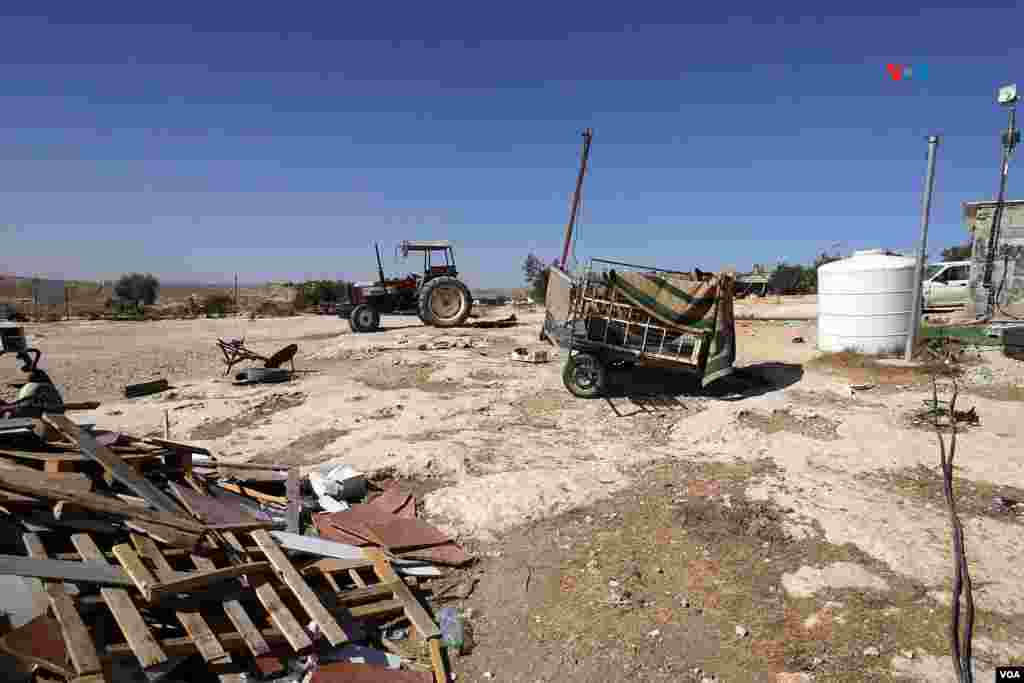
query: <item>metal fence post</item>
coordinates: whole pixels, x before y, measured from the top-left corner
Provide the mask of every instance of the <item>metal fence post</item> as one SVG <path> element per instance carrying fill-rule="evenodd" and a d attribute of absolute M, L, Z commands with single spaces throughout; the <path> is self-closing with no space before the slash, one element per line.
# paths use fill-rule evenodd
<path fill-rule="evenodd" d="M 934 176 L 936 152 L 939 141 L 939 136 L 931 134 L 928 138 L 928 157 L 927 174 L 922 208 L 921 225 L 921 236 L 917 256 L 913 294 L 912 311 L 905 352 L 905 360 L 909 362 L 913 357 L 922 310 L 922 284 L 924 271 L 931 203 L 934 185 Z"/>

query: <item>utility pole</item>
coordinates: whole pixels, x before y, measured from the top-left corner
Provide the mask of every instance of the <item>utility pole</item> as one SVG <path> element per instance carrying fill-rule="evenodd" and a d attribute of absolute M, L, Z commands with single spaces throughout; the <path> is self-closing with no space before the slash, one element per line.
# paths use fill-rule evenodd
<path fill-rule="evenodd" d="M 236 272 L 234 278 L 234 300 L 235 312 L 237 313 L 239 309 L 238 288 L 238 276 Z"/>
<path fill-rule="evenodd" d="M 1009 107 L 1009 127 L 1001 136 L 1002 148 L 999 189 L 993 213 L 983 275 L 983 286 L 987 289 L 986 304 L 983 320 L 989 320 L 994 317 L 997 303 L 996 298 L 998 287 L 993 286 L 993 273 L 1000 235 L 1008 173 L 1008 164 L 1014 148 L 1020 140 L 1020 133 L 1015 126 L 1015 108 L 1018 98 L 1015 86 L 1007 86 L 999 91 L 999 104 Z"/>
<path fill-rule="evenodd" d="M 912 312 L 905 350 L 905 360 L 909 362 L 913 357 L 922 310 L 922 284 L 925 262 L 931 203 L 934 185 L 934 175 L 936 154 L 940 136 L 931 135 L 927 137 L 928 145 L 928 157 L 926 181 L 922 207 L 921 226 L 921 236 L 918 250 L 914 278 Z"/>
<path fill-rule="evenodd" d="M 586 170 L 593 133 L 592 128 L 588 128 L 582 133 L 584 140 L 581 165 L 578 176 L 572 201 L 569 221 L 566 228 L 565 239 L 560 264 L 561 269 L 565 271 L 570 248 L 572 234 L 576 220 L 581 197 L 582 186 Z"/>

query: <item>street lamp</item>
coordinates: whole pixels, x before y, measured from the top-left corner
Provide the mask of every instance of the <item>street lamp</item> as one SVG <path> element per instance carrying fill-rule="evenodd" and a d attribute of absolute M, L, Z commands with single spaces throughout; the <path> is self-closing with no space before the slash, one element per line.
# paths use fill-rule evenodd
<path fill-rule="evenodd" d="M 1008 172 L 1008 163 L 1014 149 L 1020 140 L 1020 131 L 1016 129 L 1015 123 L 1016 105 L 1019 100 L 1016 84 L 1010 84 L 1000 88 L 997 95 L 998 104 L 1009 109 L 1009 127 L 1001 136 L 1003 153 L 1000 168 L 1000 185 L 993 214 L 983 276 L 983 285 L 987 291 L 986 309 L 983 317 L 987 320 L 992 318 L 995 313 L 997 288 L 992 283 L 993 271 L 1001 229 L 1002 216 Z"/>

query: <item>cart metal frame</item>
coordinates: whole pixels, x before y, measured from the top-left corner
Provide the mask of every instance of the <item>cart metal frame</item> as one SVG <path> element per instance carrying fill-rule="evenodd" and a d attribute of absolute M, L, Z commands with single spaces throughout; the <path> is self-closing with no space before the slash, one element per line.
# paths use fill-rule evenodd
<path fill-rule="evenodd" d="M 614 363 L 671 365 L 698 371 L 710 333 L 690 332 L 667 326 L 627 300 L 615 289 L 605 283 L 602 273 L 613 268 L 626 268 L 646 272 L 672 274 L 690 274 L 682 272 L 603 259 L 592 258 L 580 278 L 573 280 L 561 271 L 551 269 L 548 286 L 548 314 L 544 330 L 547 337 L 566 349 L 568 356 L 563 376 L 566 386 L 575 396 L 588 397 L 602 395 L 607 366 Z"/>

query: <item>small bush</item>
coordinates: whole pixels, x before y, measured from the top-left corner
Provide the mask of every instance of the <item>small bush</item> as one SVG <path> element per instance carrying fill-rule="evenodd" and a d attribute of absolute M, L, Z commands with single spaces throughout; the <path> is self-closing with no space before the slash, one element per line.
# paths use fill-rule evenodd
<path fill-rule="evenodd" d="M 234 308 L 234 301 L 231 295 L 224 293 L 214 293 L 207 296 L 204 300 L 204 307 L 207 317 L 216 316 L 224 316 Z"/>
<path fill-rule="evenodd" d="M 131 273 L 122 276 L 114 286 L 114 292 L 118 299 L 123 301 L 132 302 L 139 306 L 150 305 L 154 304 L 157 299 L 160 285 L 156 277 L 151 274 Z"/>

